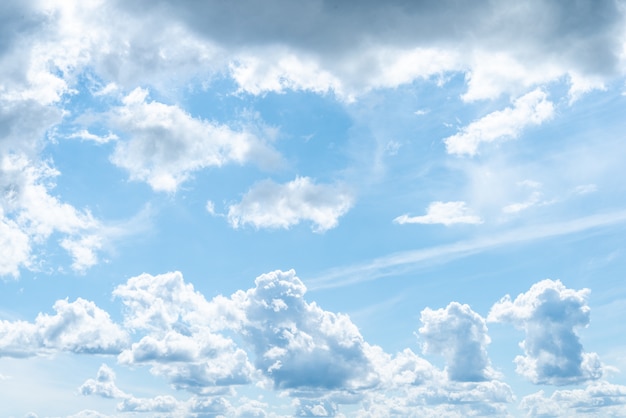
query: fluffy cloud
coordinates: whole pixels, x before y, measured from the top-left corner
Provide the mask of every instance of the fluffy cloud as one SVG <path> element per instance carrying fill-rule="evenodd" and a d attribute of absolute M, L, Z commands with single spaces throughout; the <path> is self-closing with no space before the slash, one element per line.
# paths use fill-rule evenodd
<path fill-rule="evenodd" d="M 228 220 L 235 229 L 248 223 L 258 228 L 288 228 L 305 220 L 313 222 L 313 231 L 322 232 L 337 226 L 339 217 L 345 214 L 352 207 L 353 199 L 351 193 L 339 186 L 333 185 L 315 184 L 309 177 L 297 177 L 296 179 L 285 184 L 277 184 L 269 180 L 258 183 L 247 192 L 239 203 L 230 206 L 228 212 Z"/>
<path fill-rule="evenodd" d="M 575 329 L 589 325 L 590 309 L 586 301 L 589 289 L 575 290 L 566 288 L 560 281 L 544 280 L 532 286 L 528 292 L 520 294 L 514 301 L 507 295 L 492 307 L 488 317 L 488 321 L 512 323 L 526 331 L 526 338 L 521 344 L 526 356 L 516 356 L 517 372 L 537 384 L 550 384 L 559 385 L 572 384 L 600 378 L 602 374 L 602 366 L 596 353 L 585 353 Z"/>
<path fill-rule="evenodd" d="M 6 232 L 0 240 L 0 275 L 6 274 L 19 275 L 19 267 L 27 267 L 31 264 L 33 247 L 44 243 L 55 231 L 65 237 L 59 243 L 71 256 L 73 260 L 72 268 L 82 272 L 98 262 L 97 252 L 101 247 L 104 236 L 104 226 L 87 211 L 81 211 L 50 194 L 54 186 L 53 179 L 60 173 L 48 164 L 34 162 L 24 154 L 10 154 L 0 156 L 0 228 Z"/>
<path fill-rule="evenodd" d="M 109 314 L 96 306 L 93 302 L 79 298 L 75 301 L 70 303 L 67 299 L 57 301 L 54 305 L 55 315 L 40 313 L 33 323 L 22 321 L 0 321 L 0 356 L 23 357 L 58 350 L 67 351 L 75 353 L 100 354 L 118 354 L 128 343 L 128 334 L 111 320 Z"/>
<path fill-rule="evenodd" d="M 591 383 L 582 389 L 564 390 L 556 390 L 550 397 L 546 397 L 543 390 L 524 397 L 520 403 L 520 408 L 527 412 L 529 416 L 554 417 L 560 417 L 564 416 L 573 417 L 614 416 L 622 416 L 626 405 L 626 386 L 612 384 L 604 381 L 600 381 Z"/>
<path fill-rule="evenodd" d="M 447 151 L 451 154 L 458 154 L 475 155 L 480 144 L 517 138 L 525 127 L 540 124 L 554 115 L 554 105 L 548 100 L 546 94 L 539 88 L 515 100 L 512 107 L 491 113 L 473 122 L 454 135 L 444 139 Z"/>
<path fill-rule="evenodd" d="M 454 224 L 479 224 L 483 222 L 480 217 L 471 213 L 465 202 L 461 201 L 445 202 L 437 201 L 432 203 L 428 206 L 426 215 L 412 217 L 406 214 L 400 216 L 394 219 L 394 222 L 400 224 L 441 224 L 448 226 Z"/>
<path fill-rule="evenodd" d="M 121 298 L 126 307 L 125 325 L 132 329 L 149 331 L 146 335 L 121 353 L 118 358 L 120 364 L 133 365 L 150 365 L 152 374 L 166 377 L 176 388 L 203 394 L 222 391 L 228 386 L 249 383 L 253 370 L 245 352 L 237 347 L 232 340 L 220 334 L 214 333 L 212 329 L 224 327 L 233 322 L 236 315 L 228 312 L 228 304 L 219 303 L 224 299 L 218 297 L 215 302 L 207 302 L 203 296 L 194 290 L 193 285 L 185 283 L 181 274 L 175 272 L 156 276 L 145 274 L 129 279 L 126 284 L 118 286 L 114 291 L 114 296 Z"/>
<path fill-rule="evenodd" d="M 111 118 L 113 124 L 130 136 L 129 141 L 119 141 L 111 158 L 113 163 L 129 171 L 131 179 L 147 182 L 154 190 L 172 192 L 176 191 L 180 184 L 189 178 L 194 171 L 213 166 L 219 167 L 230 162 L 241 164 L 250 160 L 269 166 L 279 160 L 277 154 L 264 144 L 254 134 L 244 131 L 235 131 L 226 126 L 194 118 L 177 106 L 147 100 L 148 92 L 143 89 L 137 88 L 124 98 L 122 106 L 113 111 Z"/>
<path fill-rule="evenodd" d="M 493 374 L 487 354 L 486 347 L 490 342 L 487 332 L 485 320 L 467 305 L 462 305 L 456 302 L 452 302 L 444 309 L 433 310 L 428 307 L 422 311 L 420 319 L 423 325 L 419 330 L 419 334 L 424 343 L 424 353 L 441 354 L 446 358 L 448 375 L 452 381 L 483 381 Z"/>
<path fill-rule="evenodd" d="M 287 272 L 277 271 L 258 276 L 255 281 L 255 288 L 235 293 L 232 298 L 245 313 L 246 319 L 242 332 L 254 349 L 257 368 L 274 382 L 275 387 L 281 389 L 304 389 L 325 391 L 332 390 L 354 390 L 371 386 L 378 380 L 366 353 L 366 344 L 355 325 L 344 315 L 324 311 L 314 303 L 308 304 L 303 297 L 307 289 L 292 270 Z"/>

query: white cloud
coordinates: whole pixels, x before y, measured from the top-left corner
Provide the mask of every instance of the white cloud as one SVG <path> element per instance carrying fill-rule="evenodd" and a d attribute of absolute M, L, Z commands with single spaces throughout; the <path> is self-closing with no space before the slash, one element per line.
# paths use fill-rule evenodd
<path fill-rule="evenodd" d="M 185 283 L 181 273 L 176 272 L 153 276 L 145 274 L 129 279 L 126 284 L 118 286 L 113 292 L 114 296 L 121 298 L 126 308 L 124 325 L 135 330 L 146 330 L 150 332 L 120 354 L 117 360 L 123 365 L 149 365 L 153 374 L 166 377 L 174 387 L 205 395 L 232 385 L 249 383 L 254 370 L 243 350 L 237 347 L 231 339 L 212 331 L 216 329 L 239 326 L 235 320 L 238 314 L 229 312 L 230 307 L 223 297 L 208 303 L 202 295 L 194 290 L 193 285 Z"/>
<path fill-rule="evenodd" d="M 59 175 L 58 171 L 46 164 L 33 162 L 25 154 L 8 154 L 0 157 L 0 191 L 0 228 L 7 232 L 0 240 L 3 255 L 0 258 L 0 274 L 19 275 L 19 268 L 31 266 L 33 255 L 33 247 L 43 243 L 55 232 L 62 234 L 61 246 L 69 252 L 73 259 L 73 268 L 80 272 L 97 263 L 97 250 L 101 249 L 104 229 L 100 222 L 93 217 L 89 211 L 80 211 L 71 205 L 63 202 L 50 193 L 54 186 L 53 179 Z"/>
<path fill-rule="evenodd" d="M 583 195 L 596 192 L 598 188 L 596 184 L 583 184 L 585 185 L 580 185 L 575 187 L 573 191 L 573 193 L 579 195 Z"/>
<path fill-rule="evenodd" d="M 485 320 L 467 305 L 462 305 L 456 302 L 452 302 L 444 309 L 433 310 L 429 308 L 422 310 L 420 319 L 423 325 L 419 330 L 419 335 L 424 344 L 423 348 L 425 353 L 440 354 L 445 357 L 447 364 L 447 372 L 450 380 L 466 382 L 487 380 L 495 374 L 491 369 L 486 347 L 490 342 L 487 332 Z"/>
<path fill-rule="evenodd" d="M 502 208 L 503 213 L 517 213 L 536 205 L 540 202 L 542 194 L 537 191 L 533 191 L 526 201 L 509 204 Z"/>
<path fill-rule="evenodd" d="M 13 221 L 9 219 L 5 219 L 3 214 L 2 207 L 0 207 L 0 276 L 12 275 L 14 277 L 19 277 L 19 267 L 29 265 L 31 250 L 30 241 L 28 235 Z"/>
<path fill-rule="evenodd" d="M 131 137 L 128 141 L 118 141 L 111 161 L 118 166 L 128 170 L 132 180 L 146 181 L 155 191 L 173 192 L 196 171 L 211 166 L 218 167 L 228 163 L 242 164 L 249 161 L 255 161 L 263 165 L 270 166 L 280 160 L 276 153 L 253 134 L 244 130 L 235 131 L 226 126 L 203 120 L 194 118 L 176 105 L 168 105 L 154 101 L 147 101 L 148 91 L 138 87 L 123 99 L 123 105 L 111 112 L 111 122 Z"/>
<path fill-rule="evenodd" d="M 239 203 L 230 206 L 228 212 L 228 220 L 235 229 L 248 223 L 258 228 L 288 228 L 303 221 L 312 221 L 314 232 L 323 232 L 337 226 L 339 217 L 345 214 L 353 205 L 353 197 L 351 193 L 340 186 L 336 185 L 316 184 L 308 177 L 298 177 L 294 180 L 284 184 L 277 184 L 268 180 L 256 184 L 247 192 Z"/>
<path fill-rule="evenodd" d="M 316 290 L 351 285 L 390 276 L 392 272 L 401 270 L 405 272 L 409 269 L 416 269 L 434 260 L 451 260 L 513 244 L 527 243 L 547 238 L 568 235 L 599 228 L 603 228 L 626 223 L 626 210 L 613 212 L 597 214 L 554 223 L 546 223 L 510 229 L 499 233 L 472 240 L 460 241 L 450 244 L 389 254 L 365 263 L 357 264 L 331 269 L 308 281 L 310 287 Z"/>
<path fill-rule="evenodd" d="M 86 396 L 89 395 L 96 395 L 107 398 L 117 398 L 122 397 L 126 394 L 115 385 L 115 374 L 111 368 L 105 364 L 102 364 L 98 370 L 96 379 L 89 379 L 82 384 L 79 388 L 79 393 Z"/>
<path fill-rule="evenodd" d="M 454 224 L 479 224 L 483 222 L 480 217 L 471 213 L 465 202 L 461 201 L 445 202 L 437 201 L 429 204 L 426 215 L 412 217 L 406 214 L 400 216 L 394 219 L 394 222 L 400 224 L 442 224 L 446 226 Z"/>
<path fill-rule="evenodd" d="M 539 88 L 516 99 L 513 103 L 513 107 L 491 113 L 473 122 L 454 135 L 443 139 L 449 154 L 464 154 L 472 156 L 476 154 L 480 144 L 517 138 L 526 126 L 538 125 L 552 117 L 554 113 L 553 104 L 547 99 L 547 95 Z"/>
<path fill-rule="evenodd" d="M 99 354 L 117 354 L 128 344 L 128 334 L 110 319 L 109 314 L 96 306 L 93 302 L 79 298 L 70 303 L 67 299 L 57 301 L 54 305 L 55 315 L 40 313 L 33 323 L 22 321 L 0 321 L 0 356 L 25 357 L 58 350 L 76 353 Z"/>
<path fill-rule="evenodd" d="M 100 144 L 104 144 L 110 142 L 116 141 L 120 138 L 118 136 L 110 132 L 105 135 L 100 135 L 94 134 L 85 129 L 83 129 L 68 136 L 68 138 L 75 138 L 94 142 Z"/>
<path fill-rule="evenodd" d="M 562 390 L 556 390 L 550 397 L 546 397 L 543 390 L 524 397 L 520 403 L 520 409 L 525 410 L 529 416 L 562 417 L 562 416 L 575 417 L 618 416 L 622 416 L 626 405 L 626 386 L 613 384 L 605 381 L 592 382 L 582 389 Z"/>
<path fill-rule="evenodd" d="M 585 353 L 574 328 L 587 326 L 589 322 L 590 309 L 587 304 L 588 289 L 576 290 L 566 288 L 560 281 L 544 280 L 533 285 L 528 292 L 520 294 L 514 301 L 507 295 L 492 307 L 488 317 L 489 322 L 507 322 L 524 329 L 526 334 L 525 339 L 520 345 L 524 350 L 526 356 L 517 356 L 515 360 L 517 372 L 536 384 L 549 384 L 558 385 L 573 384 L 600 378 L 604 370 L 596 353 Z"/>
<path fill-rule="evenodd" d="M 259 276 L 255 281 L 255 288 L 233 294 L 232 299 L 245 313 L 246 318 L 242 332 L 254 349 L 256 367 L 274 382 L 276 389 L 292 390 L 305 389 L 322 393 L 335 390 L 351 391 L 371 387 L 378 378 L 366 353 L 367 347 L 357 328 L 347 316 L 324 311 L 314 303 L 307 303 L 304 298 L 306 288 L 293 270 L 285 272 L 276 271 Z"/>

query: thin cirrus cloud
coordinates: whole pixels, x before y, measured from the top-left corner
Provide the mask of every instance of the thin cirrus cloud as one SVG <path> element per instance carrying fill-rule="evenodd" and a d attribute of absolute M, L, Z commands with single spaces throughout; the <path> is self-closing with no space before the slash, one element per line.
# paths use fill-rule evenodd
<path fill-rule="evenodd" d="M 461 201 L 443 202 L 437 201 L 429 204 L 426 214 L 421 216 L 410 216 L 406 214 L 400 216 L 394 219 L 395 224 L 441 224 L 448 226 L 455 224 L 481 224 L 483 221 L 479 216 L 472 214 L 465 202 Z"/>
<path fill-rule="evenodd" d="M 310 221 L 314 232 L 324 232 L 337 226 L 339 218 L 343 215 L 352 207 L 354 200 L 353 195 L 341 185 L 317 184 L 309 177 L 298 177 L 294 180 L 281 185 L 269 180 L 257 183 L 245 194 L 240 202 L 229 206 L 227 217 L 230 224 L 235 228 L 249 224 L 257 228 L 282 228 L 287 229 L 304 221 Z"/>

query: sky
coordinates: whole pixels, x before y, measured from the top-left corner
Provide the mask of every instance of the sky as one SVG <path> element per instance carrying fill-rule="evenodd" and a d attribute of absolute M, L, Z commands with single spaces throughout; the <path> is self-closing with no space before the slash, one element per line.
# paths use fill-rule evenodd
<path fill-rule="evenodd" d="M 622 0 L 534 1 L 305 1 L 11 0 L 0 2 L 0 416 L 14 417 L 468 417 L 626 417 L 626 116 L 626 3 Z"/>

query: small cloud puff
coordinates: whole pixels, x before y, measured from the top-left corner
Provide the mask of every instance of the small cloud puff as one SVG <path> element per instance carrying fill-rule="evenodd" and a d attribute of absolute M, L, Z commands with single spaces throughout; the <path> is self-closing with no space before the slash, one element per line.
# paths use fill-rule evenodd
<path fill-rule="evenodd" d="M 239 203 L 230 206 L 228 212 L 228 220 L 235 229 L 246 224 L 250 224 L 257 228 L 282 228 L 286 229 L 303 221 L 312 221 L 314 232 L 324 232 L 337 226 L 339 218 L 349 211 L 353 204 L 354 199 L 351 193 L 339 185 L 316 184 L 310 177 L 297 177 L 293 181 L 283 184 L 278 184 L 268 180 L 256 184 L 247 192 Z"/>
<path fill-rule="evenodd" d="M 446 226 L 454 224 L 481 224 L 483 221 L 479 216 L 472 214 L 465 202 L 461 201 L 444 202 L 437 201 L 432 203 L 428 206 L 426 215 L 412 217 L 406 214 L 400 216 L 394 219 L 394 222 L 400 224 L 442 224 Z"/>
<path fill-rule="evenodd" d="M 493 306 L 488 316 L 488 320 L 494 322 L 509 322 L 526 331 L 526 338 L 521 344 L 526 356 L 516 356 L 517 372 L 536 384 L 545 384 L 562 385 L 579 383 L 600 378 L 603 372 L 603 367 L 596 353 L 585 353 L 574 328 L 588 326 L 590 310 L 586 300 L 590 290 L 584 289 L 577 291 L 566 288 L 560 281 L 544 280 L 533 285 L 529 291 L 519 295 L 514 301 L 507 295 Z"/>
<path fill-rule="evenodd" d="M 467 155 L 472 156 L 477 154 L 479 144 L 517 138 L 527 126 L 538 125 L 551 118 L 554 113 L 554 107 L 543 91 L 537 89 L 515 100 L 512 107 L 491 113 L 473 122 L 454 135 L 444 139 L 448 154 Z"/>

